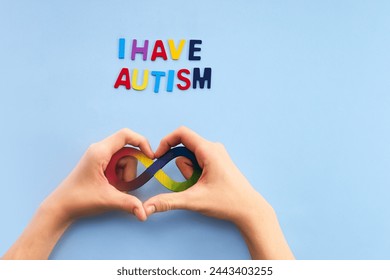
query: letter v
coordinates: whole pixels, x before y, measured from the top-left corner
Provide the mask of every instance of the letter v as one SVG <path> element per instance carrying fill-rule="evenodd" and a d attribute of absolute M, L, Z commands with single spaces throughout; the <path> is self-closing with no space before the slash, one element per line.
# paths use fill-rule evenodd
<path fill-rule="evenodd" d="M 175 46 L 174 41 L 173 39 L 169 39 L 168 42 L 171 55 L 172 60 L 177 60 L 179 59 L 182 52 L 183 48 L 185 44 L 185 40 L 183 39 L 180 40 L 177 49 Z"/>

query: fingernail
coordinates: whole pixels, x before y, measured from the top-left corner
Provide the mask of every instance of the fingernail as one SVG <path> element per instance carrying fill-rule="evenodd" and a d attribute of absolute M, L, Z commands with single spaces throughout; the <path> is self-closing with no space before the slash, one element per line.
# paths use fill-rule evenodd
<path fill-rule="evenodd" d="M 133 215 L 136 216 L 137 216 L 137 214 L 139 210 L 138 208 L 134 208 L 133 211 Z"/>
<path fill-rule="evenodd" d="M 146 210 L 147 217 L 148 216 L 152 214 L 156 211 L 156 207 L 153 205 L 149 206 L 148 206 Z"/>

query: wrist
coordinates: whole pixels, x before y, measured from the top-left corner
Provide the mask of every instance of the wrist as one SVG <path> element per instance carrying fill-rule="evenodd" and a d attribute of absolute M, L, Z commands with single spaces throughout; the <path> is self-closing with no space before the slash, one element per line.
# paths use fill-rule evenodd
<path fill-rule="evenodd" d="M 246 207 L 246 213 L 238 220 L 234 222 L 243 236 L 248 246 L 249 251 L 253 259 L 295 259 L 287 243 L 280 227 L 276 213 L 270 204 L 259 194 L 258 195 L 257 202 L 253 202 Z"/>
<path fill-rule="evenodd" d="M 41 216 L 49 222 L 53 227 L 58 228 L 65 228 L 65 229 L 71 225 L 74 221 L 74 219 L 68 215 L 63 207 L 54 201 L 53 202 L 50 196 L 44 200 L 39 207 L 37 211 L 37 215 Z"/>
<path fill-rule="evenodd" d="M 239 217 L 238 217 L 232 222 L 242 231 L 248 231 L 260 225 L 271 223 L 277 220 L 276 214 L 273 208 L 260 194 L 257 193 L 251 197 L 253 198 L 246 205 L 242 210 L 242 212 Z"/>

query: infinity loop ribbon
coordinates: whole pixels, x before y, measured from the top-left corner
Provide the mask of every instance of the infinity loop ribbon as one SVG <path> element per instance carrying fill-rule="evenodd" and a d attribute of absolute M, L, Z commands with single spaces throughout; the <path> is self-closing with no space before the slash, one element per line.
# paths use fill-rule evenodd
<path fill-rule="evenodd" d="M 106 169 L 105 174 L 110 184 L 114 186 L 121 191 L 132 191 L 142 186 L 154 176 L 163 186 L 172 191 L 178 192 L 179 191 L 184 191 L 196 183 L 200 176 L 202 171 L 201 170 L 194 154 L 185 147 L 177 147 L 173 148 L 155 161 L 151 160 L 139 150 L 131 147 L 124 147 L 113 155 Z M 173 159 L 180 156 L 190 159 L 193 165 L 193 174 L 187 181 L 181 182 L 177 182 L 170 178 L 162 169 L 165 165 Z M 125 182 L 116 176 L 116 167 L 119 160 L 127 156 L 131 156 L 136 158 L 139 161 L 147 168 L 144 172 L 134 179 L 128 182 Z"/>

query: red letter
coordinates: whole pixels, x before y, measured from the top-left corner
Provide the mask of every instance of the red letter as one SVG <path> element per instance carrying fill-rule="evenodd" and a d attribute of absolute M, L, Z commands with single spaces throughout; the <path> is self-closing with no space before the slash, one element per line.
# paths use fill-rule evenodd
<path fill-rule="evenodd" d="M 157 40 L 155 43 L 151 58 L 152 61 L 155 61 L 157 57 L 160 57 L 164 59 L 162 60 L 167 60 L 167 55 L 162 40 Z M 159 48 L 162 50 L 158 51 L 158 49 Z"/>
<path fill-rule="evenodd" d="M 131 88 L 130 81 L 129 71 L 128 68 L 122 68 L 122 69 L 115 83 L 114 88 L 118 88 L 120 86 L 125 86 L 127 90 Z M 124 80 L 123 78 L 124 76 Z"/>
<path fill-rule="evenodd" d="M 186 77 L 181 74 L 184 73 L 188 75 L 190 74 L 190 71 L 187 69 L 180 69 L 177 74 L 178 79 L 186 84 L 184 86 L 178 83 L 177 86 L 180 90 L 187 90 L 191 85 L 191 81 Z"/>

